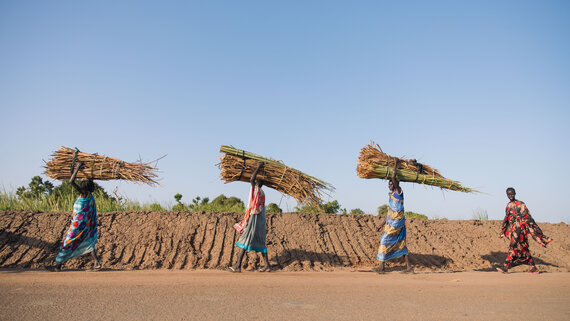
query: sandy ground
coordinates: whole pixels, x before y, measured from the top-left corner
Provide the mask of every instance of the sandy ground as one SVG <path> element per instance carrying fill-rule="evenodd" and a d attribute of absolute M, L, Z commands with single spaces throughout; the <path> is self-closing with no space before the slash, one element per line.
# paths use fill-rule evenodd
<path fill-rule="evenodd" d="M 45 266 L 53 263 L 72 214 L 20 211 L 0 211 L 0 320 L 334 320 L 570 320 L 570 226 L 563 223 L 555 224 L 539 223 L 543 231 L 555 241 L 545 249 L 531 240 L 531 251 L 542 274 L 536 275 L 525 273 L 527 266 L 515 267 L 508 276 L 495 272 L 492 266 L 504 263 L 509 242 L 498 237 L 501 221 L 407 220 L 407 243 L 416 274 L 404 274 L 402 262 L 390 262 L 387 267 L 390 272 L 380 275 L 372 271 L 379 263 L 374 259 L 383 224 L 382 218 L 369 215 L 349 215 L 288 213 L 267 215 L 267 246 L 274 271 L 270 273 L 250 272 L 260 267 L 261 257 L 250 252 L 243 262 L 244 273 L 234 274 L 222 270 L 235 262 L 235 242 L 239 236 L 231 226 L 241 219 L 242 213 L 127 212 L 99 213 L 99 236 L 97 248 L 104 270 L 99 272 L 87 272 L 93 263 L 88 255 L 70 260 L 64 264 L 65 271 L 58 273 L 41 270 Z"/>
<path fill-rule="evenodd" d="M 83 271 L 53 272 L 26 270 L 1 270 L 0 275 L 0 320 L 7 320 L 259 320 L 499 320 L 570 320 L 570 273 L 560 272 L 539 274 L 515 273 L 504 275 L 497 272 L 416 273 L 412 274 L 393 272 L 380 275 L 373 272 L 358 271 L 350 272 L 245 272 L 240 274 L 211 270 L 185 271 L 175 270 L 87 272 Z"/>

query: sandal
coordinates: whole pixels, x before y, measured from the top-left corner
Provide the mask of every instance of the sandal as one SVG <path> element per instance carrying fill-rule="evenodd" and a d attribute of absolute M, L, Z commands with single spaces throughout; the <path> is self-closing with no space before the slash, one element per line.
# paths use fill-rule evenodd
<path fill-rule="evenodd" d="M 503 269 L 504 268 L 496 267 L 496 270 L 504 274 L 508 274 L 508 271 Z"/>
<path fill-rule="evenodd" d="M 233 273 L 239 273 L 242 271 L 239 269 L 235 268 L 232 266 L 230 266 L 229 268 L 228 266 L 228 270 Z"/>
<path fill-rule="evenodd" d="M 54 266 L 45 266 L 45 268 L 47 271 L 54 272 L 61 272 L 61 267 L 59 267 L 56 265 Z"/>
<path fill-rule="evenodd" d="M 527 272 L 530 274 L 540 274 L 540 271 L 535 267 L 533 268 L 529 271 Z"/>
<path fill-rule="evenodd" d="M 538 271 L 528 271 L 529 274 L 540 274 L 541 272 L 537 270 Z"/>

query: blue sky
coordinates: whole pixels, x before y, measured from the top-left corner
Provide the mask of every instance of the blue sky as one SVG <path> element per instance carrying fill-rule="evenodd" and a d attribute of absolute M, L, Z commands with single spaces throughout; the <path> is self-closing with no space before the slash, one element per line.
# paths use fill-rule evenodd
<path fill-rule="evenodd" d="M 245 1 L 175 2 L 109 1 L 87 2 L 65 1 L 0 2 L 0 148 L 0 186 L 9 191 L 28 183 L 31 177 L 42 172 L 43 160 L 62 146 L 76 147 L 86 152 L 96 152 L 128 161 L 151 160 L 169 154 L 158 163 L 162 186 L 154 188 L 115 180 L 101 185 L 135 201 L 173 203 L 173 194 L 182 193 L 184 203 L 197 196 L 234 195 L 246 200 L 249 185 L 242 183 L 222 184 L 217 166 L 220 145 L 227 144 L 273 158 L 333 184 L 337 192 L 328 200 L 337 199 L 346 209 L 360 208 L 370 214 L 387 201 L 387 181 L 358 179 L 355 170 L 359 150 L 372 139 L 391 155 L 415 158 L 440 170 L 443 175 L 486 193 L 462 194 L 403 182 L 406 209 L 439 218 L 470 219 L 476 209 L 486 210 L 491 219 L 502 219 L 507 201 L 505 187 L 515 186 L 518 198 L 526 202 L 537 221 L 570 222 L 570 214 L 564 204 L 566 184 L 569 180 L 570 93 L 570 4 L 566 1 L 405 1 L 338 2 L 334 1 Z M 267 202 L 280 203 L 283 209 L 292 211 L 297 202 L 274 191 L 267 191 Z"/>

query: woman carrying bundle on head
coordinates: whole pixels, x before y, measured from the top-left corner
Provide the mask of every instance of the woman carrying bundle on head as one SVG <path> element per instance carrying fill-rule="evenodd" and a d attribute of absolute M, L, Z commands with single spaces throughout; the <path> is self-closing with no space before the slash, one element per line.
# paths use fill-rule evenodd
<path fill-rule="evenodd" d="M 525 203 L 516 199 L 516 193 L 514 188 L 508 187 L 506 191 L 509 202 L 506 208 L 506 213 L 501 230 L 500 237 L 506 236 L 510 239 L 509 252 L 503 267 L 498 267 L 497 270 L 503 273 L 507 273 L 508 269 L 523 264 L 527 264 L 531 266 L 530 273 L 539 274 L 529 250 L 528 235 L 530 234 L 535 241 L 545 248 L 553 240 L 544 235 L 541 230 L 532 217 Z"/>
<path fill-rule="evenodd" d="M 412 270 L 409 262 L 408 251 L 406 244 L 406 231 L 404 205 L 404 196 L 398 180 L 396 176 L 396 172 L 399 159 L 395 158 L 392 176 L 388 183 L 389 191 L 389 204 L 383 233 L 381 237 L 380 243 L 376 257 L 377 260 L 381 261 L 380 272 L 385 272 L 385 261 L 395 259 L 399 257 L 404 256 L 408 273 Z"/>
<path fill-rule="evenodd" d="M 68 182 L 80 193 L 73 206 L 73 214 L 70 225 L 66 233 L 56 258 L 56 264 L 53 270 L 60 271 L 63 263 L 72 258 L 90 253 L 94 261 L 93 268 L 97 270 L 101 268 L 96 252 L 95 247 L 98 235 L 97 228 L 97 213 L 95 201 L 93 196 L 94 184 L 91 179 L 83 178 L 78 186 L 75 181 L 78 171 L 83 167 L 84 163 L 80 162 Z"/>
<path fill-rule="evenodd" d="M 251 187 L 248 205 L 245 212 L 244 218 L 241 223 L 236 223 L 234 226 L 238 232 L 242 233 L 236 244 L 239 249 L 237 260 L 234 266 L 229 267 L 230 271 L 235 272 L 241 272 L 241 264 L 245 251 L 256 251 L 262 254 L 264 261 L 264 267 L 260 269 L 260 272 L 270 272 L 270 265 L 267 252 L 266 241 L 265 198 L 263 190 L 262 191 L 263 181 L 257 178 L 259 171 L 264 167 L 264 163 L 260 162 L 257 168 L 250 179 Z"/>

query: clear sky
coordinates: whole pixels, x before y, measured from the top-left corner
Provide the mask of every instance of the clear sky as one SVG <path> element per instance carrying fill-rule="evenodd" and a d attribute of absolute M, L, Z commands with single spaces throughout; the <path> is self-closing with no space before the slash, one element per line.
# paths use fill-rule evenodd
<path fill-rule="evenodd" d="M 42 172 L 43 161 L 61 146 L 76 147 L 86 152 L 96 152 L 127 161 L 150 160 L 169 154 L 158 163 L 162 186 L 154 188 L 120 181 L 103 182 L 104 188 L 140 202 L 174 203 L 173 194 L 182 193 L 184 203 L 197 196 L 234 195 L 246 200 L 249 187 L 244 183 L 223 184 L 218 177 L 219 148 L 223 143 L 276 159 L 334 185 L 337 192 L 328 200 L 337 199 L 346 209 L 360 208 L 370 214 L 387 201 L 387 181 L 358 179 L 355 169 L 359 150 L 372 139 L 393 156 L 413 157 L 440 170 L 443 175 L 487 194 L 464 194 L 403 182 L 406 209 L 439 218 L 470 219 L 476 209 L 486 210 L 491 219 L 502 219 L 507 201 L 505 188 L 515 186 L 518 198 L 525 201 L 537 221 L 570 222 L 570 214 L 564 200 L 570 176 L 570 1 L 539 1 L 237 1 L 0 1 L 0 187 L 12 191 Z M 293 210 L 297 202 L 274 191 L 266 191 L 268 202 L 280 203 L 284 210 Z"/>

